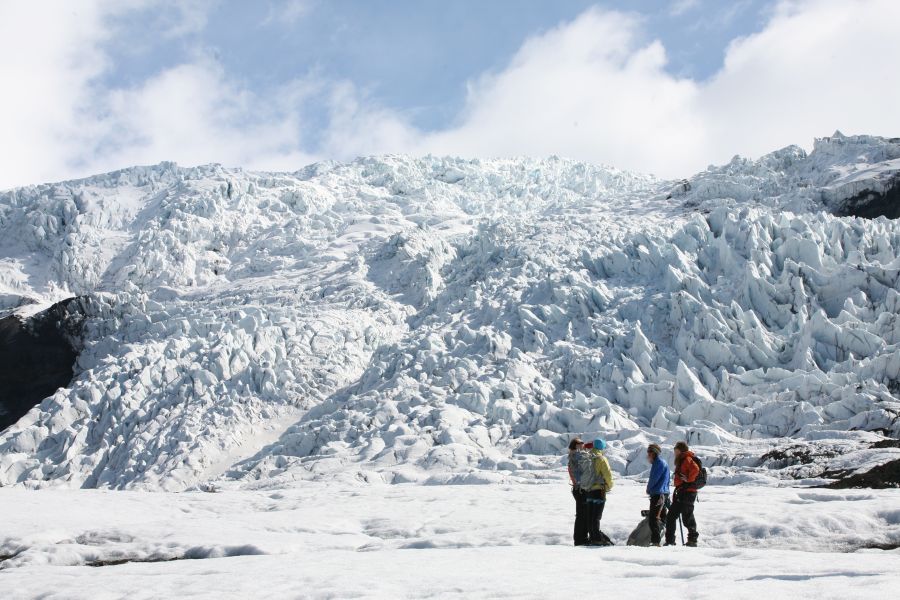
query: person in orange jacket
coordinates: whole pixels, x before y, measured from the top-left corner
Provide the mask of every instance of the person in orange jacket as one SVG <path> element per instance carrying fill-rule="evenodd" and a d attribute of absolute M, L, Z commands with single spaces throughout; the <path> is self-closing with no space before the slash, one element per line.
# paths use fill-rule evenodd
<path fill-rule="evenodd" d="M 666 521 L 666 546 L 675 545 L 675 534 L 677 522 L 680 515 L 684 525 L 688 530 L 687 546 L 696 547 L 699 535 L 694 514 L 694 506 L 697 496 L 697 489 L 691 485 L 696 480 L 700 473 L 700 468 L 686 442 L 680 441 L 674 445 L 675 462 L 674 477 L 674 491 L 672 504 L 668 513 Z"/>

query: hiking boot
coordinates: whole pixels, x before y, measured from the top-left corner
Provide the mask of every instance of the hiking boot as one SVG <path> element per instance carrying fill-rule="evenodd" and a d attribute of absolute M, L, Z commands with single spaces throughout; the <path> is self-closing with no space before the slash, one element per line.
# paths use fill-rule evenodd
<path fill-rule="evenodd" d="M 599 541 L 593 541 L 589 544 L 592 546 L 611 546 L 615 545 L 613 541 L 609 538 L 607 536 L 603 536 Z"/>
<path fill-rule="evenodd" d="M 696 547 L 699 545 L 698 544 L 697 540 L 689 540 L 685 545 L 688 547 Z"/>
<path fill-rule="evenodd" d="M 663 545 L 668 546 L 675 546 L 678 545 L 674 542 L 668 542 L 668 541 Z"/>

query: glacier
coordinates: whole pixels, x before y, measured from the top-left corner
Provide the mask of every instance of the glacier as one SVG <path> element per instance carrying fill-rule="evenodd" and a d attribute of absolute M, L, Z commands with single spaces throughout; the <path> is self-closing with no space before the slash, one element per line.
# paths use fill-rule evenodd
<path fill-rule="evenodd" d="M 893 219 L 900 182 L 900 139 L 836 134 L 816 141 L 811 153 L 792 146 L 755 160 L 738 158 L 677 182 L 559 158 L 487 160 L 391 156 L 315 164 L 292 173 L 251 172 L 214 165 L 186 168 L 169 163 L 0 192 L 0 316 L 27 319 L 65 300 L 82 312 L 73 379 L 0 434 L 0 486 L 159 490 L 273 488 L 305 480 L 380 483 L 476 483 L 538 481 L 558 477 L 562 449 L 572 434 L 605 436 L 611 464 L 620 475 L 641 476 L 645 444 L 686 439 L 699 450 L 716 484 L 752 482 L 826 484 L 900 459 L 900 262 L 900 225 Z"/>

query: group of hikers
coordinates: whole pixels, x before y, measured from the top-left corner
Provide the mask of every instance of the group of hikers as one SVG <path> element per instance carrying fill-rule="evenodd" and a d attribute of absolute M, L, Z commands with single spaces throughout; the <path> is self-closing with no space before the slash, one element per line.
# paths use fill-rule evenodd
<path fill-rule="evenodd" d="M 650 545 L 660 546 L 662 534 L 661 523 L 665 524 L 665 546 L 676 545 L 676 528 L 680 518 L 688 532 L 687 546 L 696 547 L 699 536 L 694 515 L 694 508 L 699 488 L 705 485 L 705 472 L 699 460 L 683 440 L 674 444 L 674 477 L 672 481 L 674 492 L 670 501 L 670 467 L 661 455 L 662 451 L 658 444 L 650 444 L 647 448 L 647 461 L 651 466 L 646 491 L 649 496 L 649 511 L 644 511 L 650 530 Z M 609 537 L 601 531 L 600 526 L 607 495 L 612 490 L 614 483 L 611 469 L 604 454 L 607 444 L 602 438 L 586 443 L 576 437 L 569 442 L 568 467 L 576 509 L 574 529 L 574 545 L 604 546 L 613 544 Z"/>

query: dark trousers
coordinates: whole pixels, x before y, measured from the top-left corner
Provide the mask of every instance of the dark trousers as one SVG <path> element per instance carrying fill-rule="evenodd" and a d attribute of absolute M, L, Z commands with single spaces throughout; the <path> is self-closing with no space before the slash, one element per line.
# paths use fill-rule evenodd
<path fill-rule="evenodd" d="M 588 512 L 589 530 L 590 540 L 592 544 L 604 543 L 609 539 L 600 529 L 600 523 L 605 505 L 605 490 L 591 490 L 586 493 L 586 500 Z"/>
<path fill-rule="evenodd" d="M 673 497 L 673 501 L 666 520 L 666 543 L 670 544 L 675 542 L 675 532 L 679 516 L 681 517 L 683 524 L 688 530 L 688 542 L 696 542 L 699 537 L 696 522 L 694 515 L 694 506 L 697 496 L 697 492 L 682 492 L 676 491 Z"/>
<path fill-rule="evenodd" d="M 656 544 L 660 543 L 661 539 L 660 522 L 666 522 L 666 506 L 668 498 L 668 494 L 658 494 L 650 496 L 650 505 L 647 518 L 651 534 L 651 543 Z"/>
<path fill-rule="evenodd" d="M 576 503 L 574 530 L 573 536 L 575 545 L 584 545 L 589 543 L 589 519 L 586 492 L 577 489 L 573 489 L 572 493 Z"/>

